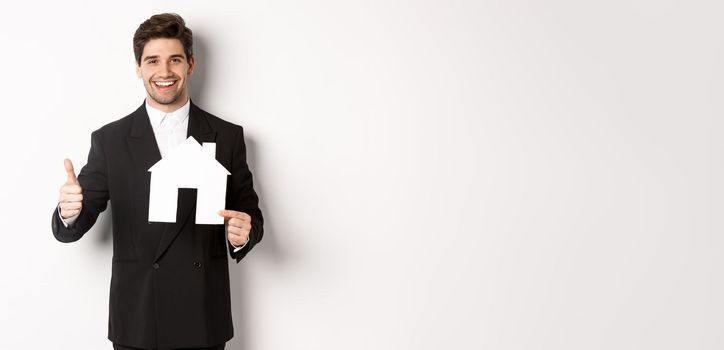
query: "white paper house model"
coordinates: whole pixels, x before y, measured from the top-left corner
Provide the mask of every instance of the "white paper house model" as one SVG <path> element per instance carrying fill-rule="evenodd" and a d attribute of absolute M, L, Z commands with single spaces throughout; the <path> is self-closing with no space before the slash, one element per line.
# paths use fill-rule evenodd
<path fill-rule="evenodd" d="M 155 164 L 148 170 L 151 174 L 148 222 L 167 222 L 171 223 L 176 221 L 178 193 L 178 188 L 197 188 L 196 224 L 224 224 L 224 218 L 218 215 L 218 211 L 225 208 L 225 199 L 228 170 L 215 159 L 215 143 L 204 143 L 203 147 L 192 137 L 188 137 L 184 142 Z"/>

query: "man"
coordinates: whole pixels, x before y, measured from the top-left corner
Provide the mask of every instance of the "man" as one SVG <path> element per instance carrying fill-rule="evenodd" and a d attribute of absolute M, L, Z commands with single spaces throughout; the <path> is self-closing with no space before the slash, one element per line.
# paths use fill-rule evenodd
<path fill-rule="evenodd" d="M 93 132 L 87 163 L 76 178 L 72 163 L 66 159 L 67 182 L 61 187 L 59 204 L 51 219 L 54 237 L 63 243 L 77 241 L 91 228 L 109 200 L 112 204 L 113 250 L 108 336 L 116 349 L 221 349 L 233 335 L 230 300 L 227 252 L 239 262 L 261 239 L 263 220 L 246 160 L 242 127 L 224 121 L 202 110 L 190 101 L 186 81 L 193 72 L 195 61 L 192 49 L 192 32 L 177 14 L 160 14 L 152 17 L 140 25 L 133 38 L 137 76 L 142 79 L 147 93 L 146 101 L 134 112 Z M 150 177 L 149 168 L 185 140 L 187 136 L 193 136 L 197 142 L 216 142 L 216 160 L 229 170 L 225 208 L 220 208 L 219 215 L 224 216 L 224 225 L 198 225 L 194 223 L 196 199 L 194 190 L 179 190 L 177 219 L 175 223 L 148 223 Z"/>

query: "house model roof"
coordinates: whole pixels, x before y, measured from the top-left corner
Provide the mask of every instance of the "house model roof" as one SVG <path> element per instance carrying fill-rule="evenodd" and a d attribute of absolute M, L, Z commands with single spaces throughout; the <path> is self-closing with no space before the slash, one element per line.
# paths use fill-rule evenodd
<path fill-rule="evenodd" d="M 204 173 L 214 173 L 226 175 L 231 175 L 231 173 L 215 159 L 215 143 L 204 143 L 202 147 L 193 137 L 189 137 L 180 145 L 151 167 L 148 171 L 159 173 L 170 172 L 174 173 L 179 172 L 195 172 L 199 170 Z"/>

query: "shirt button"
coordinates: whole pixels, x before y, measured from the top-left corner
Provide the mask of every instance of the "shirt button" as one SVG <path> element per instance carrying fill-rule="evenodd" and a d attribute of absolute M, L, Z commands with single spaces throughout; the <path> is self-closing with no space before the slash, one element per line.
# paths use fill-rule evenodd
<path fill-rule="evenodd" d="M 159 269 L 160 265 L 157 263 L 155 263 L 152 265 L 154 269 Z"/>
<path fill-rule="evenodd" d="M 202 263 L 200 262 L 194 262 L 193 265 L 195 268 L 200 269 L 202 267 Z"/>

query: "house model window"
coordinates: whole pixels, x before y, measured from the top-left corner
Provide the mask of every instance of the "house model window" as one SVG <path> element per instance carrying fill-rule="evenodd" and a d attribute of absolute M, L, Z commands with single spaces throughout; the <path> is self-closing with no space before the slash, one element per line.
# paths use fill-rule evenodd
<path fill-rule="evenodd" d="M 196 224 L 224 224 L 224 218 L 218 215 L 218 211 L 225 208 L 225 200 L 227 177 L 231 173 L 216 160 L 216 143 L 205 143 L 201 146 L 193 137 L 189 137 L 184 142 L 155 164 L 148 170 L 151 174 L 148 222 L 161 222 L 172 223 L 176 221 L 177 212 L 178 190 L 182 188 L 197 188 L 196 216 L 195 220 Z"/>

